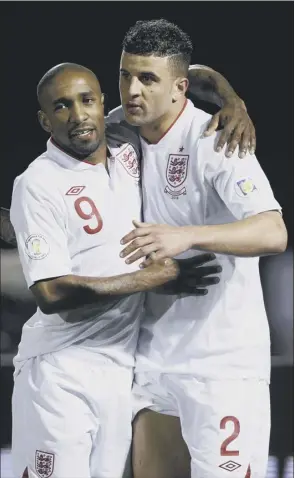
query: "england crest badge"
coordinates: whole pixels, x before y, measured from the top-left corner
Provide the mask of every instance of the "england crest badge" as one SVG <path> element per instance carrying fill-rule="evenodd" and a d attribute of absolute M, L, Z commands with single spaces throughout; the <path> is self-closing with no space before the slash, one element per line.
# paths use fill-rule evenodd
<path fill-rule="evenodd" d="M 120 162 L 128 173 L 129 174 L 135 179 L 139 179 L 140 175 L 140 166 L 138 157 L 136 152 L 134 148 L 131 144 L 128 144 L 123 150 L 118 153 L 116 157 Z"/>
<path fill-rule="evenodd" d="M 35 460 L 35 468 L 37 473 L 40 478 L 48 478 L 52 475 L 54 468 L 54 454 L 37 450 L 36 449 Z"/>
<path fill-rule="evenodd" d="M 181 195 L 186 195 L 186 187 L 183 185 L 187 177 L 189 155 L 175 154 L 170 154 L 168 159 L 166 173 L 166 177 L 168 184 L 165 188 L 165 193 L 168 193 L 172 198 L 177 198 Z"/>

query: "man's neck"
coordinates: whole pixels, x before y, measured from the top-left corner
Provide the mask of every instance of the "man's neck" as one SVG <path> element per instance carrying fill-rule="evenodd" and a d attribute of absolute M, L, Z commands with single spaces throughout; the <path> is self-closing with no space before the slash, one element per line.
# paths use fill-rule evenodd
<path fill-rule="evenodd" d="M 183 111 L 188 100 L 184 97 L 182 100 L 173 104 L 171 109 L 167 113 L 162 116 L 156 121 L 152 123 L 144 125 L 139 128 L 140 134 L 147 141 L 152 144 L 158 143 L 161 139 L 168 131 L 176 121 Z"/>
<path fill-rule="evenodd" d="M 89 155 L 84 155 L 82 154 L 80 155 L 76 153 L 71 150 L 59 145 L 57 141 L 53 138 L 51 138 L 51 140 L 55 146 L 56 146 L 65 153 L 72 157 L 78 161 L 89 163 L 95 165 L 100 163 L 106 166 L 107 162 L 107 146 L 105 138 L 104 138 L 102 142 L 99 146 L 98 149 Z"/>

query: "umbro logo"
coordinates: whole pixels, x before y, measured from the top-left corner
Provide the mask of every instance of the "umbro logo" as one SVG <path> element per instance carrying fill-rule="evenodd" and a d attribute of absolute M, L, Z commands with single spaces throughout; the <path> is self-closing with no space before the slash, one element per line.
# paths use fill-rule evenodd
<path fill-rule="evenodd" d="M 230 460 L 220 465 L 219 466 L 219 467 L 227 471 L 231 472 L 236 470 L 241 467 L 241 465 L 231 460 Z"/>
<path fill-rule="evenodd" d="M 66 193 L 66 195 L 79 195 L 85 188 L 85 186 L 74 186 L 70 188 Z"/>

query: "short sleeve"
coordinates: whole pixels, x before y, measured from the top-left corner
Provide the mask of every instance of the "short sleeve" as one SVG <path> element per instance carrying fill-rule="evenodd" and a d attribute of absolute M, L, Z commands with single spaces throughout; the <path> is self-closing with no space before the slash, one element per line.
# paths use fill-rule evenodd
<path fill-rule="evenodd" d="M 237 152 L 230 158 L 226 158 L 223 153 L 214 153 L 212 144 L 212 150 L 210 160 L 206 162 L 205 173 L 205 177 L 212 187 L 216 192 L 233 215 L 239 220 L 264 212 L 272 210 L 276 210 L 281 211 L 281 207 L 275 198 L 270 184 L 257 159 L 254 155 L 248 154 L 245 158 L 240 159 Z"/>
<path fill-rule="evenodd" d="M 28 287 L 31 287 L 36 281 L 71 274 L 71 262 L 67 245 L 67 238 L 65 225 L 63 221 L 64 214 L 61 207 L 58 203 L 58 192 L 54 191 L 50 194 L 44 190 L 37 180 L 31 181 L 23 175 L 15 180 L 12 197 L 10 216 L 11 222 L 14 228 L 21 262 Z"/>

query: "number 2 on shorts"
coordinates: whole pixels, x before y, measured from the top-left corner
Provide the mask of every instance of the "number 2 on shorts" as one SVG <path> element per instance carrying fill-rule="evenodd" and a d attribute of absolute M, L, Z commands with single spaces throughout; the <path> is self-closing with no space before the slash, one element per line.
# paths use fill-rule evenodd
<path fill-rule="evenodd" d="M 99 232 L 102 228 L 103 226 L 103 222 L 98 210 L 97 209 L 95 204 L 93 200 L 86 196 L 84 196 L 79 198 L 74 202 L 74 206 L 76 211 L 79 216 L 80 217 L 85 220 L 89 220 L 93 218 L 94 216 L 96 219 L 97 223 L 95 227 L 90 227 L 89 225 L 83 226 L 84 231 L 88 234 L 95 234 Z M 88 213 L 82 210 L 81 203 L 86 203 L 91 206 L 91 211 Z"/>
<path fill-rule="evenodd" d="M 221 456 L 239 456 L 239 451 L 237 450 L 229 450 L 227 449 L 228 445 L 234 441 L 239 435 L 240 431 L 240 423 L 238 419 L 236 417 L 232 416 L 227 416 L 222 419 L 220 423 L 220 427 L 221 429 L 225 429 L 228 422 L 232 422 L 234 425 L 234 430 L 232 434 L 225 439 L 221 445 L 220 452 Z"/>

